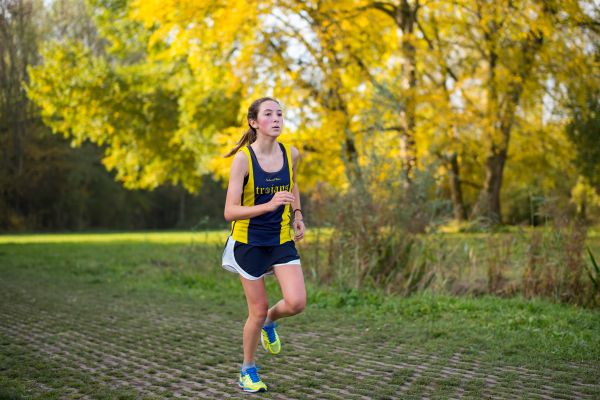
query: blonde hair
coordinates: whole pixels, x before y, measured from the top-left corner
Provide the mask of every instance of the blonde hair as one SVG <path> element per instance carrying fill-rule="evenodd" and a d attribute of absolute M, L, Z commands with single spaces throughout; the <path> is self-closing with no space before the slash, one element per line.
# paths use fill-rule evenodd
<path fill-rule="evenodd" d="M 256 100 L 249 106 L 247 115 L 247 119 L 249 128 L 242 136 L 235 146 L 225 157 L 229 157 L 236 154 L 242 147 L 249 145 L 256 141 L 257 137 L 257 133 L 255 128 L 250 125 L 250 120 L 257 120 L 260 107 L 261 104 L 267 101 L 272 101 L 280 104 L 278 101 L 270 97 L 263 97 Z"/>

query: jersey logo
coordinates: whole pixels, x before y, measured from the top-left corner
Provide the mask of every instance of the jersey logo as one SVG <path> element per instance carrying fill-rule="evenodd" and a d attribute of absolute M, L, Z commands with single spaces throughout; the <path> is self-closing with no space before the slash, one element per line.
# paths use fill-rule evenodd
<path fill-rule="evenodd" d="M 264 194 L 268 195 L 273 194 L 280 191 L 289 191 L 290 184 L 287 185 L 276 186 L 264 187 L 258 187 L 260 186 L 255 187 L 255 192 L 257 195 Z"/>

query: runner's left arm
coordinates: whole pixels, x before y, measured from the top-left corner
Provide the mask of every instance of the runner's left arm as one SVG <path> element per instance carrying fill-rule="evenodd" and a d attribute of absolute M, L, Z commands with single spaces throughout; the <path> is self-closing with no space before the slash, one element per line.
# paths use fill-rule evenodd
<path fill-rule="evenodd" d="M 293 202 L 291 203 L 292 207 L 293 226 L 295 234 L 294 240 L 299 241 L 304 237 L 305 226 L 303 220 L 303 215 L 302 211 L 293 212 L 293 210 L 301 210 L 301 205 L 299 189 L 296 177 L 299 163 L 300 159 L 300 155 L 298 150 L 292 146 L 291 149 L 292 154 L 293 174 L 293 179 L 294 183 L 292 191 L 292 194 L 294 198 Z"/>

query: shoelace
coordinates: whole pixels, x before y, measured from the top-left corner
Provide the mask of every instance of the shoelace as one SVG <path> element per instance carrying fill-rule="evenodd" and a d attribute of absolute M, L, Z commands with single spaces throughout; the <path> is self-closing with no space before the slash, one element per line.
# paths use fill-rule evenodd
<path fill-rule="evenodd" d="M 275 323 L 269 326 L 264 326 L 263 328 L 267 333 L 268 338 L 270 343 L 276 342 L 275 329 L 277 325 Z"/>
<path fill-rule="evenodd" d="M 256 383 L 260 381 L 260 379 L 257 371 L 258 367 L 251 367 L 253 368 L 248 368 L 245 373 L 249 375 L 253 383 Z"/>

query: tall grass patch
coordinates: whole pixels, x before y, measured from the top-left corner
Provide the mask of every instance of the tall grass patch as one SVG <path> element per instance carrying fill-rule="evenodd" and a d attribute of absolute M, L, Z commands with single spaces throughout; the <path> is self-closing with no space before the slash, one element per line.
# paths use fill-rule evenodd
<path fill-rule="evenodd" d="M 302 246 L 302 255 L 313 278 L 345 290 L 363 288 L 378 288 L 390 293 L 408 295 L 425 290 L 431 286 L 436 277 L 434 253 L 419 236 L 427 232 L 450 211 L 448 203 L 432 199 L 441 198 L 434 193 L 437 189 L 433 175 L 429 170 L 416 172 L 411 179 L 401 178 L 401 171 L 394 173 L 389 171 L 392 166 L 385 166 L 389 170 L 384 174 L 375 166 L 361 169 L 346 192 L 340 193 L 326 187 L 321 188 L 318 199 L 313 199 L 311 212 L 318 217 L 312 219 L 326 229 L 327 234 L 317 233 L 307 245 Z"/>
<path fill-rule="evenodd" d="M 313 280 L 333 286 L 344 292 L 360 289 L 375 289 L 404 296 L 427 291 L 443 294 L 462 295 L 492 295 L 506 297 L 544 298 L 552 301 L 596 308 L 600 303 L 600 271 L 589 256 L 600 250 L 600 242 L 597 235 L 588 236 L 588 228 L 579 221 L 561 213 L 546 219 L 547 225 L 539 227 L 510 227 L 494 226 L 476 221 L 464 232 L 444 233 L 439 228 L 451 219 L 450 203 L 440 200 L 434 170 L 415 171 L 409 180 L 400 173 L 377 174 L 377 169 L 364 168 L 345 192 L 340 193 L 322 186 L 317 198 L 310 201 L 309 227 L 312 231 L 306 242 L 300 244 L 300 250 L 307 276 Z M 317 227 L 311 227 L 310 222 L 316 223 Z"/>

